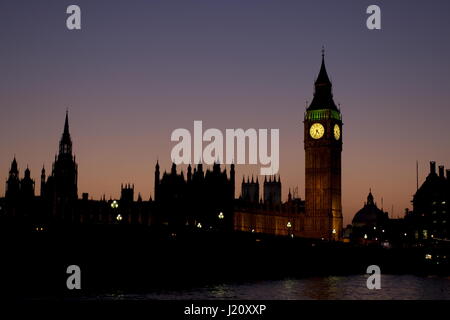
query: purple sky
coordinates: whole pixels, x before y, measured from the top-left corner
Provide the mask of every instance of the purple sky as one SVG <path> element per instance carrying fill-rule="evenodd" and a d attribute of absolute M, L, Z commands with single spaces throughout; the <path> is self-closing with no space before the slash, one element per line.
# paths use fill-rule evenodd
<path fill-rule="evenodd" d="M 375 3 L 367 1 L 206 0 L 114 1 L 9 1 L 0 2 L 0 176 L 5 182 L 11 161 L 15 153 L 22 173 L 28 164 L 38 185 L 42 164 L 49 170 L 62 132 L 65 110 L 69 107 L 70 127 L 79 168 L 79 193 L 88 192 L 96 200 L 102 195 L 118 197 L 121 183 L 132 182 L 146 200 L 153 192 L 154 161 L 159 158 L 162 169 L 170 169 L 171 132 L 178 127 L 193 130 L 193 120 L 202 120 L 204 128 L 280 128 L 280 171 L 285 199 L 289 188 L 299 186 L 300 197 L 304 197 L 303 115 L 306 101 L 312 98 L 314 81 L 320 66 L 320 51 L 323 44 L 326 49 L 326 65 L 334 87 L 334 96 L 343 113 L 343 203 L 344 223 L 348 223 L 365 200 L 370 187 L 379 205 L 383 196 L 385 209 L 397 216 L 409 205 L 416 187 L 415 164 L 419 160 L 419 180 L 423 181 L 431 159 L 450 168 L 450 86 L 449 1 L 376 1 L 382 11 L 382 31 L 369 31 L 365 26 L 367 6 Z M 82 9 L 82 31 L 68 31 L 65 26 L 66 6 L 77 3 Z M 260 167 L 240 165 L 237 169 L 238 197 L 242 174 L 257 174 Z M 0 194 L 4 194 L 5 184 L 0 183 Z"/>

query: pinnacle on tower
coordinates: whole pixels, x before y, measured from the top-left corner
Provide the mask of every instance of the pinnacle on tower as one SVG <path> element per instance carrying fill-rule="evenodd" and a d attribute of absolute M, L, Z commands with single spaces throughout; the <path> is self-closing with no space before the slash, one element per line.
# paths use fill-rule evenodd
<path fill-rule="evenodd" d="M 327 71 L 325 65 L 324 50 L 322 47 L 322 61 L 319 73 L 317 78 L 315 82 L 315 88 L 313 100 L 307 110 L 312 110 L 327 109 L 338 110 L 338 109 L 333 99 L 332 90 L 332 84 L 328 76 Z"/>
<path fill-rule="evenodd" d="M 65 121 L 64 126 L 64 130 L 60 141 L 59 152 L 60 155 L 64 154 L 68 154 L 71 155 L 72 153 L 72 141 L 70 135 L 69 128 L 68 111 L 66 111 Z"/>

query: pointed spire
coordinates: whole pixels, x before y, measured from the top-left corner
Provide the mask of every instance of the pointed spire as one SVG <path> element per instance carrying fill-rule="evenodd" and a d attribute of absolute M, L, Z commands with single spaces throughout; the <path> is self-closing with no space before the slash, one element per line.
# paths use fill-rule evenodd
<path fill-rule="evenodd" d="M 331 87 L 331 83 L 330 81 L 326 70 L 324 57 L 325 55 L 325 50 L 323 46 L 322 47 L 322 59 L 321 66 L 318 77 L 317 78 L 315 82 L 316 84 L 323 85 L 330 85 Z"/>
<path fill-rule="evenodd" d="M 369 190 L 369 194 L 367 200 L 367 205 L 373 205 L 374 203 L 374 198 L 371 192 L 371 187 Z"/>
<path fill-rule="evenodd" d="M 313 99 L 308 109 L 309 110 L 328 109 L 339 110 L 333 100 L 332 89 L 332 84 L 328 76 L 325 65 L 325 50 L 322 46 L 322 60 L 320 70 L 317 78 L 315 82 L 315 90 Z"/>
<path fill-rule="evenodd" d="M 69 130 L 68 110 L 66 110 L 64 129 L 60 142 L 59 149 L 59 153 L 60 155 L 65 154 L 72 154 L 72 143 Z"/>
<path fill-rule="evenodd" d="M 11 164 L 10 174 L 14 174 L 18 175 L 18 166 L 15 155 L 14 156 L 13 160 Z"/>
<path fill-rule="evenodd" d="M 66 109 L 65 123 L 64 126 L 64 134 L 69 134 L 69 128 L 68 113 L 68 109 Z"/>

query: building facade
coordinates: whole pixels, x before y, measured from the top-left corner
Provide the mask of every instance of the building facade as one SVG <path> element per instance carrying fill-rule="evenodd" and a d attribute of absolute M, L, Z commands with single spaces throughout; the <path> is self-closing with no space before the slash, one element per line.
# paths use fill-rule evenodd
<path fill-rule="evenodd" d="M 78 165 L 75 158 L 69 127 L 69 118 L 66 112 L 63 132 L 59 144 L 59 152 L 55 157 L 50 176 L 42 167 L 39 198 L 34 195 L 35 185 L 28 170 L 20 181 L 17 160 L 13 160 L 8 178 L 4 204 L 6 216 L 32 215 L 34 223 L 43 224 L 47 223 L 72 225 L 81 224 L 126 224 L 165 225 L 174 230 L 190 228 L 222 229 L 331 240 L 340 240 L 342 228 L 341 187 L 342 118 L 340 111 L 333 101 L 332 86 L 327 74 L 322 53 L 322 63 L 315 85 L 314 98 L 305 113 L 304 124 L 305 171 L 305 201 L 289 193 L 287 202 L 282 202 L 282 185 L 280 176 L 265 177 L 261 195 L 258 177 L 243 179 L 241 197 L 235 200 L 235 167 L 232 163 L 228 170 L 217 163 L 205 170 L 200 163 L 194 168 L 189 164 L 186 174 L 173 164 L 169 172 L 160 173 L 160 163 L 156 163 L 154 174 L 154 199 L 143 201 L 141 195 L 136 202 L 134 184 L 122 185 L 120 199 L 106 201 L 105 197 L 97 201 L 90 199 L 86 192 L 78 199 Z"/>
<path fill-rule="evenodd" d="M 156 210 L 160 223 L 166 224 L 176 229 L 187 227 L 232 230 L 232 219 L 235 185 L 235 171 L 234 164 L 230 164 L 230 171 L 228 175 L 225 167 L 222 171 L 220 164 L 215 163 L 211 169 L 204 170 L 203 164 L 199 164 L 193 170 L 191 164 L 187 168 L 187 173 L 185 178 L 184 171 L 177 173 L 177 166 L 173 163 L 170 172 L 164 172 L 160 178 L 159 163 L 155 165 L 155 202 Z"/>
<path fill-rule="evenodd" d="M 444 170 L 444 166 L 439 166 L 437 173 L 436 168 L 436 162 L 430 161 L 430 171 L 422 185 L 418 189 L 413 197 L 413 210 L 407 217 L 413 230 L 412 231 L 415 239 L 420 241 L 424 240 L 441 239 L 450 239 L 450 170 Z"/>

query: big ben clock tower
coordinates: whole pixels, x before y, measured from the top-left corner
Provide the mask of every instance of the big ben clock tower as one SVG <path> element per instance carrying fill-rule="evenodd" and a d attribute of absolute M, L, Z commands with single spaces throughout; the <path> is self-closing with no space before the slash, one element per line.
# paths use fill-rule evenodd
<path fill-rule="evenodd" d="M 315 83 L 315 88 L 313 100 L 305 112 L 304 123 L 305 173 L 305 204 L 306 210 L 304 230 L 306 237 L 315 238 L 322 238 L 330 240 L 337 240 L 341 238 L 343 221 L 342 217 L 341 194 L 341 164 L 342 142 L 342 119 L 340 111 L 333 100 L 332 85 L 325 70 L 324 53 L 322 49 L 322 62 L 319 74 Z"/>

